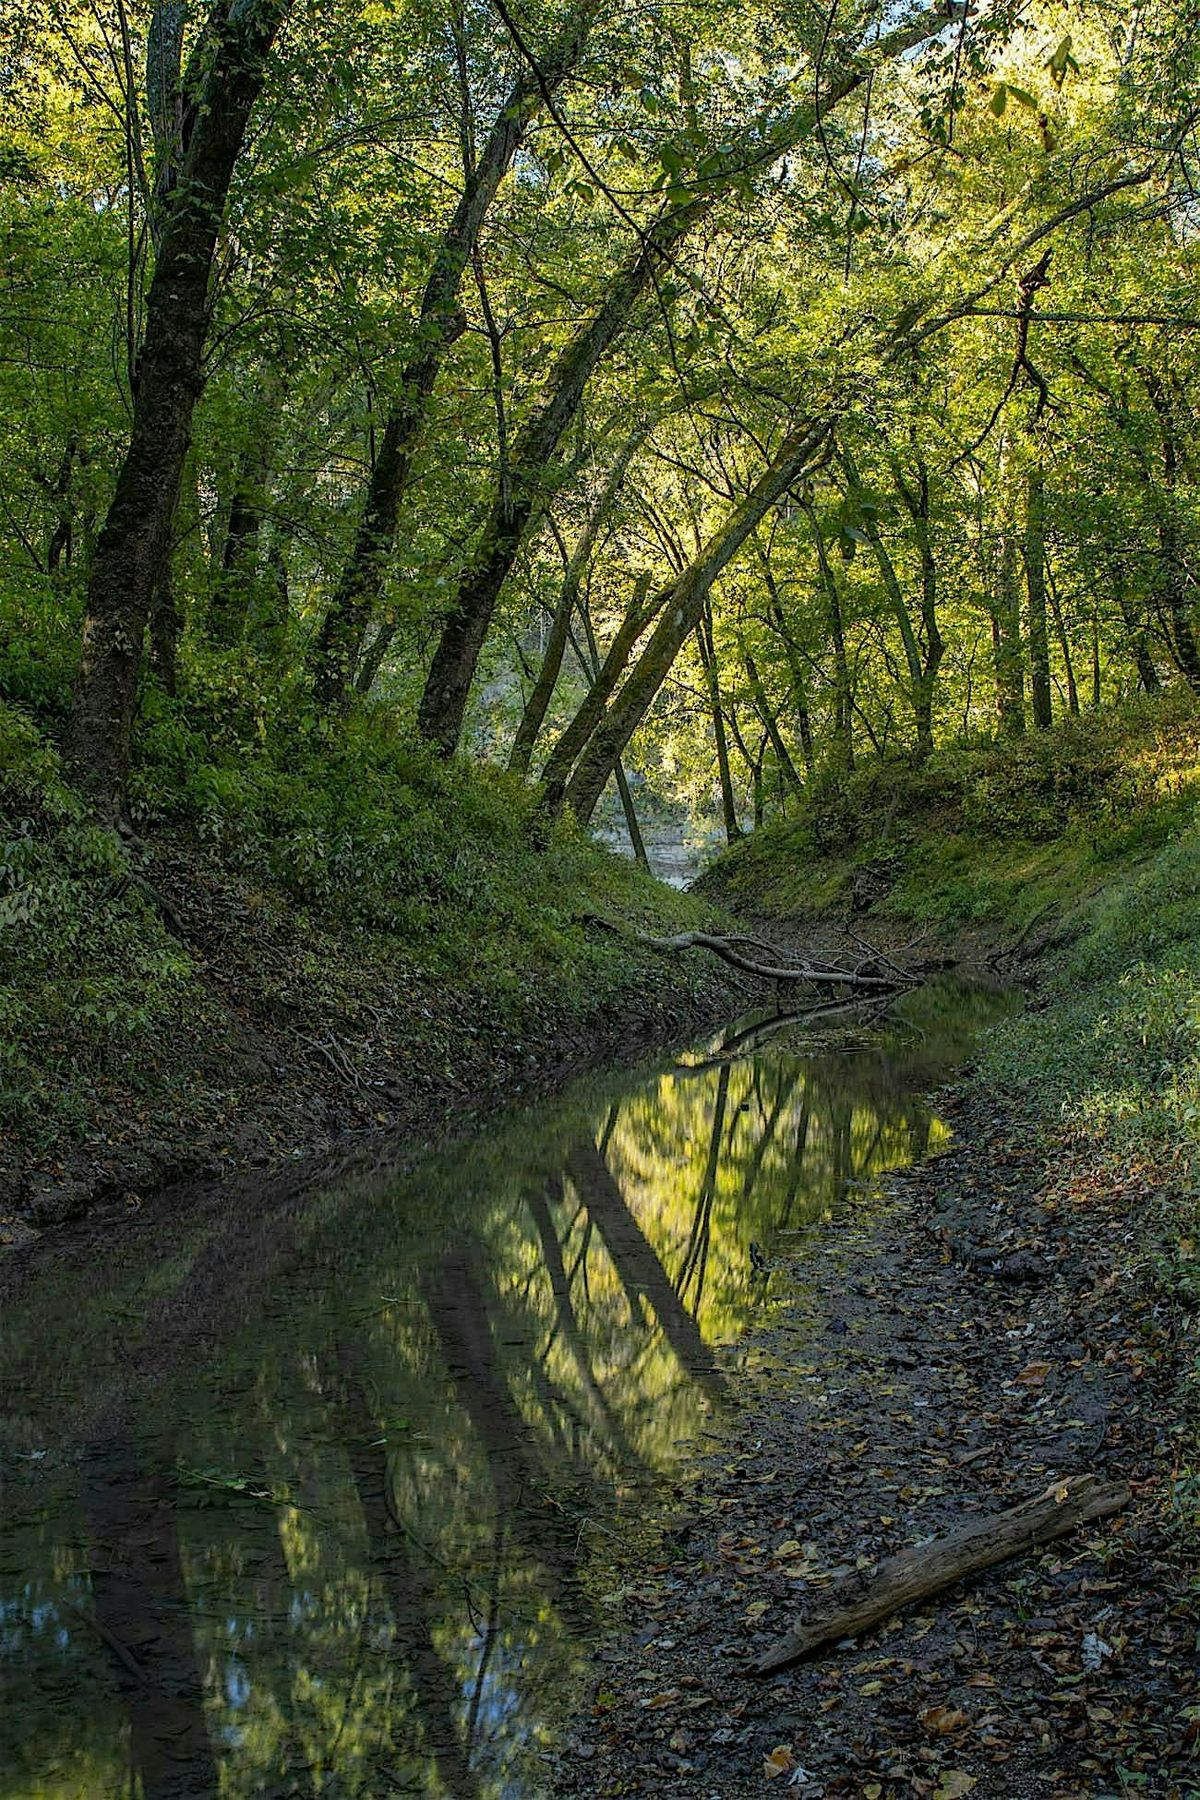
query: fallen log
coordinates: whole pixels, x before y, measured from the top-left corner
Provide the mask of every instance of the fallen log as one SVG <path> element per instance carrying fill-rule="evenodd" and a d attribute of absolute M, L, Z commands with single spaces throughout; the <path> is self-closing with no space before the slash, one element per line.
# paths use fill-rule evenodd
<path fill-rule="evenodd" d="M 964 1578 L 1057 1539 L 1081 1525 L 1119 1511 L 1128 1504 L 1132 1493 L 1125 1484 L 1102 1484 L 1089 1477 L 1073 1477 L 1055 1483 L 1041 1495 L 1007 1511 L 976 1520 L 947 1535 L 904 1550 L 879 1564 L 874 1573 L 851 1577 L 832 1588 L 814 1615 L 800 1622 L 757 1659 L 753 1669 L 760 1674 L 773 1672 L 801 1659 L 828 1644 L 860 1636 L 896 1612 L 927 1599 Z"/>

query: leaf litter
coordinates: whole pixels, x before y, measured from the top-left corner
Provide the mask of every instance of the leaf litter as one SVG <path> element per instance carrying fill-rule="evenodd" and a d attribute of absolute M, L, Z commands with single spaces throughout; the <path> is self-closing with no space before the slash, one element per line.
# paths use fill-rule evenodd
<path fill-rule="evenodd" d="M 1200 1797 L 1200 1699 L 1195 1569 L 1167 1502 L 1178 1437 L 1179 1336 L 1153 1291 L 1132 1278 L 1130 1252 L 1156 1198 L 1154 1172 L 1101 1165 L 1083 1142 L 1050 1153 L 1025 1121 L 990 1109 L 978 1094 L 954 1093 L 939 1102 L 956 1115 L 957 1141 L 948 1153 L 893 1177 L 775 1267 L 788 1306 L 757 1333 L 724 1439 L 706 1446 L 673 1493 L 657 1564 L 623 1571 L 620 1606 L 630 1634 L 601 1651 L 603 1702 L 579 1719 L 553 1788 L 557 1796 L 675 1795 L 723 1800 L 787 1790 L 809 1799 L 920 1800 L 1093 1800 L 1134 1794 L 1181 1800 Z M 835 1579 L 1079 1473 L 1134 1483 L 1136 1503 L 1125 1513 L 995 1569 L 773 1678 L 755 1679 L 749 1665 Z"/>

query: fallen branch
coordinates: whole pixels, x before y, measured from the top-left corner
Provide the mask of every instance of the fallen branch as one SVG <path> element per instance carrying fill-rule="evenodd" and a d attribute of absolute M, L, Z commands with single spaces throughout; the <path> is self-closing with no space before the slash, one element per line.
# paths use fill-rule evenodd
<path fill-rule="evenodd" d="M 921 977 L 900 972 L 894 975 L 859 972 L 834 965 L 815 963 L 789 965 L 761 962 L 746 954 L 738 945 L 750 944 L 768 954 L 774 954 L 772 947 L 744 937 L 725 938 L 703 931 L 689 931 L 666 937 L 658 937 L 633 928 L 618 925 L 598 914 L 588 914 L 587 921 L 663 952 L 676 953 L 696 948 L 707 950 L 739 971 L 765 980 L 865 988 L 880 992 L 890 992 L 919 983 Z"/>
<path fill-rule="evenodd" d="M 898 1611 L 927 1599 L 960 1580 L 1047 1543 L 1083 1525 L 1126 1507 L 1132 1495 L 1127 1485 L 1103 1485 L 1089 1477 L 1074 1477 L 1056 1483 L 1043 1494 L 1012 1509 L 974 1521 L 945 1536 L 905 1550 L 881 1563 L 872 1575 L 853 1577 L 834 1586 L 815 1615 L 795 1627 L 755 1661 L 755 1673 L 769 1673 L 799 1660 L 830 1643 L 859 1636 Z"/>

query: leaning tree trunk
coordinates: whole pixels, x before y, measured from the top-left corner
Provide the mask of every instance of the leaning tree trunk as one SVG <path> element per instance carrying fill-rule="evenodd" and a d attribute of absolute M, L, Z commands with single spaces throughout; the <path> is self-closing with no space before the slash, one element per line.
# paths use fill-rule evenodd
<path fill-rule="evenodd" d="M 740 647 L 754 706 L 770 742 L 782 780 L 795 792 L 801 792 L 803 784 L 780 730 L 778 719 L 770 703 L 762 677 L 754 657 L 743 641 Z"/>
<path fill-rule="evenodd" d="M 560 808 L 566 781 L 574 763 L 624 674 L 637 642 L 658 614 L 671 591 L 664 589 L 647 601 L 650 577 L 643 575 L 638 578 L 625 615 L 579 708 L 554 745 L 542 769 L 540 777 L 548 809 L 553 812 Z"/>
<path fill-rule="evenodd" d="M 522 74 L 505 101 L 439 245 L 421 302 L 415 347 L 402 374 L 399 396 L 390 409 L 371 475 L 355 543 L 321 627 L 314 655 L 314 694 L 321 705 L 337 704 L 344 700 L 395 541 L 401 504 L 408 485 L 415 450 L 442 362 L 466 324 L 458 305 L 462 276 L 479 241 L 481 226 L 534 117 L 578 64 L 602 0 L 587 0 L 576 8 L 536 73 Z"/>
<path fill-rule="evenodd" d="M 564 796 L 581 821 L 588 820 L 627 743 L 646 714 L 682 646 L 698 622 L 713 583 L 771 507 L 777 503 L 814 460 L 831 430 L 831 420 L 822 419 L 786 439 L 770 466 L 668 592 L 655 629 L 619 691 L 582 748 Z"/>
<path fill-rule="evenodd" d="M 715 746 L 724 830 L 727 843 L 732 844 L 741 834 L 735 799 L 720 685 L 720 673 L 715 650 L 711 601 L 706 595 L 695 634 L 698 652 L 707 692 Z"/>
<path fill-rule="evenodd" d="M 820 575 L 826 598 L 828 613 L 827 621 L 834 654 L 835 679 L 834 684 L 834 761 L 840 770 L 849 771 L 854 769 L 853 700 L 840 593 L 834 569 L 829 559 L 824 537 L 814 508 L 809 504 L 806 509 L 816 550 Z"/>
<path fill-rule="evenodd" d="M 635 861 L 649 873 L 651 866 L 623 762 L 619 758 L 614 771 L 619 797 Z M 581 608 L 587 647 L 587 665 L 594 684 L 601 670 L 601 658 L 587 603 Z M 583 660 L 578 644 L 571 638 L 577 660 L 582 666 Z"/>
<path fill-rule="evenodd" d="M 554 694 L 584 573 L 594 552 L 598 536 L 617 503 L 631 460 L 650 427 L 639 423 L 621 447 L 586 520 L 577 543 L 569 558 L 538 674 L 526 704 L 513 741 L 508 764 L 509 770 L 524 777 L 528 772 L 532 754 Z"/>
<path fill-rule="evenodd" d="M 928 7 L 868 48 L 850 47 L 845 66 L 830 77 L 814 102 L 808 100 L 751 143 L 731 146 L 706 173 L 701 188 L 677 204 L 669 204 L 640 235 L 638 250 L 609 283 L 608 299 L 591 323 L 563 350 L 552 373 L 547 398 L 519 434 L 484 530 L 446 619 L 429 671 L 418 714 L 420 730 L 445 756 L 454 753 L 460 739 L 469 691 L 499 595 L 550 484 L 555 448 L 577 411 L 592 373 L 626 328 L 640 299 L 689 233 L 709 216 L 719 198 L 745 180 L 749 168 L 769 166 L 806 139 L 833 108 L 872 79 L 875 69 L 940 33 L 951 14 L 941 5 Z"/>
<path fill-rule="evenodd" d="M 768 596 L 771 624 L 783 643 L 787 660 L 791 685 L 790 701 L 795 711 L 797 729 L 807 776 L 811 779 L 815 771 L 816 757 L 808 699 L 806 674 L 799 648 L 785 617 L 780 593 L 766 552 L 756 539 L 756 546 Z"/>
<path fill-rule="evenodd" d="M 81 660 L 69 732 L 71 758 L 101 817 L 112 820 L 119 810 L 128 766 L 143 639 L 154 593 L 167 553 L 194 408 L 203 384 L 202 358 L 208 324 L 208 287 L 229 188 L 253 106 L 262 88 L 267 57 L 286 10 L 287 0 L 231 0 L 211 13 L 196 64 L 208 70 L 190 118 L 185 121 L 185 147 L 178 174 L 164 208 L 161 242 L 148 297 L 145 337 L 139 362 L 130 440 L 91 566 Z"/>
<path fill-rule="evenodd" d="M 549 397 L 518 434 L 483 531 L 443 626 L 427 678 L 417 717 L 421 733 L 447 756 L 458 747 L 470 687 L 499 596 L 529 529 L 556 483 L 554 461 L 562 435 L 575 416 L 592 373 L 626 324 L 643 291 L 692 223 L 709 209 L 708 198 L 664 215 L 645 235 L 637 257 L 612 284 L 608 300 L 592 322 L 562 353 L 552 374 Z"/>

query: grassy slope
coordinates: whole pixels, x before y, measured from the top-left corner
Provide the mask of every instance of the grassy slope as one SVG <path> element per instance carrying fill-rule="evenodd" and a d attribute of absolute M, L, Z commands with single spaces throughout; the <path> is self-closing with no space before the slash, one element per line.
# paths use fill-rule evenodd
<path fill-rule="evenodd" d="M 1175 1493 L 1181 1507 L 1200 1527 L 1200 1346 L 1200 753 L 1200 722 L 1192 705 L 1174 700 L 1081 722 L 1034 741 L 941 752 L 919 771 L 899 766 L 877 768 L 822 786 L 805 812 L 742 843 L 707 874 L 705 889 L 741 910 L 804 923 L 845 916 L 870 895 L 860 930 L 898 935 L 922 926 L 959 943 L 1042 948 L 1031 1008 L 987 1033 L 975 1080 L 1043 1128 L 1046 1157 L 1098 1161 L 1116 1183 L 1147 1196 L 1130 1245 L 1131 1265 L 1154 1281 L 1173 1320 L 1182 1370 L 1181 1433 L 1191 1438 Z"/>
<path fill-rule="evenodd" d="M 26 713 L 0 706 L 0 1217 L 31 1203 L 46 1216 L 96 1187 L 143 1188 L 164 1176 L 324 1144 L 346 1129 L 428 1124 L 457 1092 L 503 1088 L 607 1046 L 625 1022 L 665 1032 L 715 996 L 711 971 L 683 969 L 664 983 L 661 958 L 579 923 L 589 909 L 671 930 L 698 923 L 712 907 L 667 891 L 565 827 L 546 834 L 517 783 L 433 764 L 378 721 L 354 722 L 333 743 L 302 731 L 257 752 L 238 728 L 224 745 L 167 713 L 144 720 L 132 800 L 140 841 L 128 850 L 90 824 L 55 755 Z"/>

